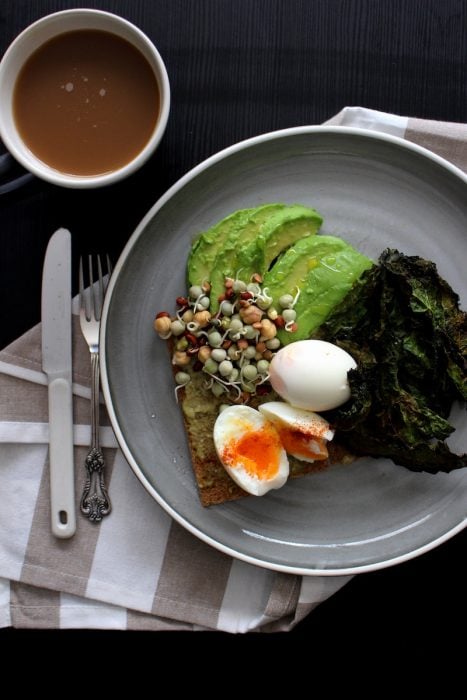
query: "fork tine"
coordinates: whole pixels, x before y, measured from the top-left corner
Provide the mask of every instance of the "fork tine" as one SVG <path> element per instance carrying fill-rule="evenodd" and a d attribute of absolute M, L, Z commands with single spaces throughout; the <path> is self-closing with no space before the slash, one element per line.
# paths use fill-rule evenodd
<path fill-rule="evenodd" d="M 79 288 L 80 306 L 84 311 L 86 319 L 89 319 L 89 302 L 84 283 L 84 278 L 83 259 L 84 258 L 80 257 L 79 270 Z"/>
<path fill-rule="evenodd" d="M 102 270 L 101 259 L 99 254 L 97 257 L 98 279 L 98 284 L 99 282 L 98 289 L 98 301 L 95 305 L 94 313 L 97 320 L 100 321 L 103 301 L 104 295 L 104 287 Z M 95 299 L 96 302 L 96 296 Z"/>
<path fill-rule="evenodd" d="M 87 263 L 88 277 L 85 283 L 84 263 L 82 257 L 80 257 L 79 268 L 79 289 L 80 305 L 84 312 L 87 321 L 95 320 L 100 322 L 104 298 L 112 271 L 112 265 L 108 253 L 105 257 L 105 263 L 107 268 L 104 275 L 103 261 L 99 254 L 95 256 L 89 254 Z"/>
<path fill-rule="evenodd" d="M 95 318 L 95 310 L 97 307 L 96 292 L 95 294 L 93 271 L 93 264 L 92 255 L 88 255 L 88 260 L 89 278 L 88 283 L 90 304 L 89 313 L 87 314 L 89 319 Z"/>
<path fill-rule="evenodd" d="M 84 286 L 83 269 L 83 262 L 82 257 L 80 257 L 79 266 L 79 288 L 80 304 L 82 307 L 83 303 Z"/>

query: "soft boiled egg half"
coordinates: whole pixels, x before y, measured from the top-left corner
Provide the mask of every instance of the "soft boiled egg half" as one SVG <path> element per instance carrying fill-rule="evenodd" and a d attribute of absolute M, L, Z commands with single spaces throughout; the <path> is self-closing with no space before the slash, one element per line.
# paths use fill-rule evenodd
<path fill-rule="evenodd" d="M 231 478 L 242 488 L 250 494 L 260 496 L 272 489 L 282 488 L 289 476 L 289 465 L 287 453 L 303 461 L 312 462 L 328 458 L 327 442 L 333 438 L 334 434 L 326 420 L 315 413 L 295 408 L 284 402 L 268 402 L 259 406 L 259 410 L 243 405 L 231 406 L 221 412 L 215 422 L 213 437 L 218 457 Z"/>
<path fill-rule="evenodd" d="M 294 342 L 281 348 L 273 357 L 270 364 L 270 382 L 274 390 L 286 401 L 293 406 L 310 411 L 326 411 L 337 407 L 346 402 L 350 397 L 350 390 L 347 375 L 348 371 L 356 367 L 356 362 L 345 350 L 329 342 L 318 340 L 304 340 Z"/>
<path fill-rule="evenodd" d="M 321 416 L 313 412 L 296 408 L 284 402 L 268 402 L 259 406 L 259 410 L 277 429 L 282 445 L 288 454 L 303 461 L 312 462 L 328 458 L 327 442 L 334 437 L 334 432 L 327 421 Z"/>
<path fill-rule="evenodd" d="M 228 406 L 220 413 L 215 422 L 213 436 L 217 454 L 224 467 L 233 480 L 248 493 L 258 496 L 264 495 L 268 490 L 281 488 L 285 483 L 289 474 L 289 463 L 278 433 L 273 424 L 257 410 L 245 405 Z"/>

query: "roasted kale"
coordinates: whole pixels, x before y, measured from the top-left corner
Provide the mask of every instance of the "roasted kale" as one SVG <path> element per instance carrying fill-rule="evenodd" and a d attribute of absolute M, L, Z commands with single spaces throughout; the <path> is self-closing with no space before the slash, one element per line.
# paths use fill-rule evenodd
<path fill-rule="evenodd" d="M 388 248 L 382 254 L 377 264 L 365 272 L 347 296 L 331 314 L 315 336 L 337 344 L 349 352 L 357 362 L 357 368 L 349 372 L 350 400 L 329 416 L 337 429 L 340 441 L 356 454 L 386 457 L 414 471 L 447 472 L 467 466 L 467 454 L 457 455 L 451 452 L 445 441 L 454 430 L 448 421 L 453 402 L 467 400 L 467 314 L 459 309 L 459 297 L 438 274 L 435 264 L 416 256 L 408 256 Z"/>

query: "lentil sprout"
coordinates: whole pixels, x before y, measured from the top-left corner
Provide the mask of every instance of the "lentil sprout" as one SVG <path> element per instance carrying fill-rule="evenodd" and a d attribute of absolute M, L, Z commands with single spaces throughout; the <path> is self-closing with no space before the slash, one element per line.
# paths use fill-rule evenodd
<path fill-rule="evenodd" d="M 260 391 L 267 392 L 270 362 L 274 354 L 282 346 L 276 331 L 280 328 L 293 332 L 297 329 L 295 305 L 301 292 L 297 289 L 295 296 L 286 293 L 279 298 L 277 309 L 272 306 L 273 300 L 267 289 L 261 287 L 261 277 L 255 274 L 248 282 L 239 278 L 225 278 L 225 292 L 220 299 L 219 311 L 214 315 L 210 313 L 210 287 L 208 283 L 190 286 L 186 297 L 177 297 L 178 309 L 173 316 L 164 311 L 157 314 L 153 327 L 162 339 L 174 338 L 172 363 L 177 369 L 175 376 L 175 394 L 191 380 L 190 372 L 201 370 L 207 375 L 207 385 L 216 397 L 224 396 L 231 402 L 247 402 L 250 396 Z"/>

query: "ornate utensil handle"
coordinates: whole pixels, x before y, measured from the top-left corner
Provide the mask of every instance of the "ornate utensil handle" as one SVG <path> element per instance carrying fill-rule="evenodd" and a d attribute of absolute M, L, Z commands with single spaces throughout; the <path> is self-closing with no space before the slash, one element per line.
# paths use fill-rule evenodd
<path fill-rule="evenodd" d="M 105 461 L 99 443 L 99 357 L 97 352 L 91 352 L 91 368 L 92 372 L 91 383 L 91 448 L 86 458 L 85 463 L 87 474 L 80 505 L 81 512 L 94 522 L 98 522 L 111 511 L 111 506 L 104 480 Z"/>

